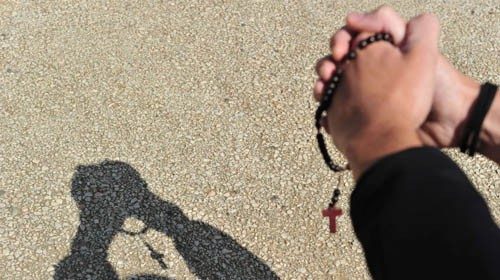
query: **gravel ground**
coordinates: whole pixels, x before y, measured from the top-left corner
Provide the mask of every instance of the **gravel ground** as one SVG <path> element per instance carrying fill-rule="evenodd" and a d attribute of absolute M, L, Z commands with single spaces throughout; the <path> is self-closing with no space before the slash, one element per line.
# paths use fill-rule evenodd
<path fill-rule="evenodd" d="M 310 97 L 316 59 L 328 52 L 328 37 L 342 22 L 347 11 L 374 9 L 381 1 L 12 1 L 0 1 L 0 279 L 64 279 L 69 277 L 87 279 L 239 279 L 369 279 L 360 245 L 354 237 L 348 215 L 341 216 L 338 235 L 329 235 L 326 220 L 321 218 L 320 210 L 327 202 L 336 179 L 325 167 L 315 146 L 312 119 L 315 104 Z M 413 1 L 388 1 L 407 18 L 424 11 L 436 12 L 442 23 L 441 49 L 457 67 L 478 80 L 499 81 L 499 1 Z M 472 160 L 454 151 L 447 151 L 463 168 L 487 200 L 496 220 L 500 221 L 499 166 L 481 157 Z M 344 190 L 350 190 L 353 182 L 349 174 L 343 174 Z M 340 205 L 348 212 L 348 197 L 344 196 Z"/>

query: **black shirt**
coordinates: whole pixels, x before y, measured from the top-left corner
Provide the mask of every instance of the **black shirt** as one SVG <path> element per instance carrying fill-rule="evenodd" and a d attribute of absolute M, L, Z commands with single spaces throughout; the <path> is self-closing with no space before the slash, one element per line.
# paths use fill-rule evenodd
<path fill-rule="evenodd" d="M 500 230 L 493 220 L 485 202 L 462 171 L 452 160 L 437 149 L 431 148 L 414 148 L 383 158 L 362 175 L 351 197 L 351 216 L 355 232 L 363 247 L 369 269 L 374 279 L 500 279 Z"/>

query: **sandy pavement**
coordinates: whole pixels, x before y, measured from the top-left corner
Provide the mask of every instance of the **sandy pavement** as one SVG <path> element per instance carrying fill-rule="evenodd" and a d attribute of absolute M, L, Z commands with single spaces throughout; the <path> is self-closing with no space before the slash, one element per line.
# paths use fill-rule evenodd
<path fill-rule="evenodd" d="M 328 52 L 328 39 L 332 31 L 339 27 L 348 11 L 374 9 L 382 1 L 145 1 L 5 1 L 0 1 L 0 279 L 114 279 L 369 279 L 360 245 L 356 240 L 347 214 L 340 218 L 338 235 L 329 235 L 327 222 L 319 213 L 328 201 L 336 177 L 327 170 L 316 147 L 313 126 L 314 103 L 310 97 L 316 59 Z M 442 23 L 441 50 L 460 70 L 481 81 L 488 80 L 499 83 L 499 1 L 388 1 L 407 18 L 424 11 L 436 12 Z M 500 172 L 497 165 L 481 157 L 472 160 L 454 151 L 448 151 L 470 177 L 487 200 L 496 220 L 500 221 Z M 340 204 L 348 214 L 348 195 L 353 183 L 348 173 L 342 175 L 345 191 Z"/>

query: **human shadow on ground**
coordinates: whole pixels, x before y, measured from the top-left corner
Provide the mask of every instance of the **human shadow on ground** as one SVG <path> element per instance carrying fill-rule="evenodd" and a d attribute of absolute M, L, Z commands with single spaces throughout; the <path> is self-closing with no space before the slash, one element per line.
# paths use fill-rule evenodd
<path fill-rule="evenodd" d="M 55 266 L 54 279 L 118 279 L 117 273 L 107 258 L 109 248 L 113 239 L 117 234 L 140 235 L 149 230 L 154 230 L 162 233 L 172 239 L 176 249 L 182 257 L 192 273 L 200 279 L 279 279 L 277 275 L 260 259 L 222 231 L 204 222 L 192 220 L 185 216 L 180 208 L 171 202 L 165 201 L 148 190 L 147 185 L 138 172 L 127 163 L 116 161 L 105 161 L 97 165 L 78 166 L 72 180 L 71 194 L 77 203 L 80 210 L 80 225 L 71 245 L 71 252 Z M 146 226 L 141 232 L 133 233 L 122 229 L 126 219 L 131 217 L 141 220 Z M 157 261 L 160 268 L 167 269 L 163 255 L 141 238 L 150 252 L 150 256 Z M 161 276 L 150 275 L 135 275 L 126 279 L 169 279 Z"/>

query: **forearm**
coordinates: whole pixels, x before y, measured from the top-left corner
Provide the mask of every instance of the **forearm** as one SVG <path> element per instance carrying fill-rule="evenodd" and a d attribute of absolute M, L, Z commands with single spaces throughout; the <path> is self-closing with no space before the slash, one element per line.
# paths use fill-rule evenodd
<path fill-rule="evenodd" d="M 429 148 L 411 149 L 382 158 L 362 175 L 351 197 L 351 216 L 355 232 L 364 249 L 370 271 L 375 279 L 498 279 L 500 272 L 497 261 L 500 256 L 500 232 L 490 215 L 486 204 L 457 165 L 437 149 Z"/>

